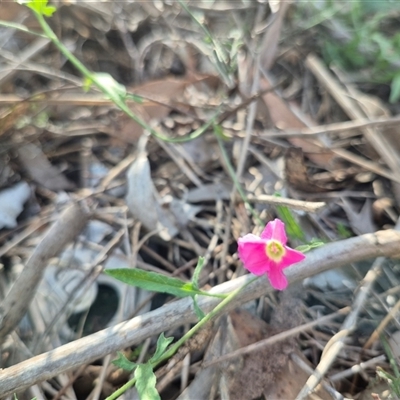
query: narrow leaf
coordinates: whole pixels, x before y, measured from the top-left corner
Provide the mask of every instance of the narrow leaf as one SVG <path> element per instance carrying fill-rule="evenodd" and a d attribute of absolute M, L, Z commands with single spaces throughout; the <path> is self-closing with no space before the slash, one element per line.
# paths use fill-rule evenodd
<path fill-rule="evenodd" d="M 298 223 L 296 221 L 292 213 L 288 207 L 284 206 L 276 206 L 276 210 L 279 218 L 285 223 L 286 230 L 289 236 L 293 239 L 298 239 L 304 241 L 305 238 L 302 230 Z M 282 197 L 278 195 L 277 195 L 277 197 Z"/>
<path fill-rule="evenodd" d="M 173 337 L 171 337 L 165 338 L 164 333 L 161 333 L 157 341 L 157 344 L 155 354 L 150 358 L 149 363 L 157 362 L 159 358 L 163 355 L 169 344 L 173 341 Z"/>
<path fill-rule="evenodd" d="M 307 244 L 298 246 L 297 245 L 296 250 L 300 251 L 304 253 L 309 251 L 315 248 L 323 246 L 325 243 L 319 240 L 313 239 L 312 241 Z"/>
<path fill-rule="evenodd" d="M 395 103 L 399 100 L 400 96 L 400 73 L 399 73 L 395 75 L 391 83 L 391 89 L 389 101 L 391 104 Z"/>
<path fill-rule="evenodd" d="M 197 290 L 198 288 L 199 290 L 199 278 L 201 271 L 204 266 L 205 258 L 203 257 L 199 257 L 198 262 L 195 269 L 192 279 L 193 288 Z"/>
<path fill-rule="evenodd" d="M 214 134 L 221 139 L 226 141 L 231 139 L 230 137 L 226 135 L 221 125 L 213 124 L 213 126 Z"/>
<path fill-rule="evenodd" d="M 88 92 L 92 86 L 93 84 L 93 80 L 89 77 L 84 77 L 83 82 L 83 88 L 84 92 Z"/>
<path fill-rule="evenodd" d="M 124 354 L 120 352 L 117 352 L 118 358 L 112 361 L 113 364 L 122 369 L 128 371 L 133 371 L 137 366 L 137 364 L 132 362 L 128 360 Z"/>
<path fill-rule="evenodd" d="M 126 99 L 129 100 L 131 100 L 139 104 L 143 104 L 144 100 L 141 96 L 130 93 L 126 95 Z"/>
<path fill-rule="evenodd" d="M 305 253 L 311 250 L 311 246 L 307 245 L 301 245 L 294 248 L 298 251 L 299 251 L 303 253 Z"/>
<path fill-rule="evenodd" d="M 205 316 L 204 312 L 202 311 L 197 302 L 196 296 L 193 296 L 193 304 L 194 310 L 196 314 L 196 315 L 198 318 L 200 322 Z"/>
<path fill-rule="evenodd" d="M 107 92 L 110 96 L 111 100 L 120 99 L 125 99 L 126 95 L 126 90 L 125 86 L 117 82 L 109 73 L 97 73 L 93 74 L 92 79 L 97 83 L 103 87 L 107 88 Z"/>
<path fill-rule="evenodd" d="M 127 268 L 125 269 L 110 269 L 103 271 L 107 274 L 129 285 L 139 287 L 146 290 L 170 294 L 179 297 L 193 296 L 193 295 L 198 294 L 215 297 L 220 297 L 199 290 L 194 288 L 191 282 L 188 283 L 176 278 L 169 277 L 152 272 L 141 270 L 136 268 L 132 269 Z"/>
<path fill-rule="evenodd" d="M 146 363 L 147 364 L 141 364 L 135 369 L 136 386 L 140 399 L 141 400 L 159 400 L 161 399 L 155 387 L 156 385 L 156 377 L 150 364 Z"/>

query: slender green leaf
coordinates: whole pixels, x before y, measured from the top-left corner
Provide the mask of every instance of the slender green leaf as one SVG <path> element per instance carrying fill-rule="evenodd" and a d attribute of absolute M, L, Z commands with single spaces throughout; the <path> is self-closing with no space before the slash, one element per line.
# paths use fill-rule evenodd
<path fill-rule="evenodd" d="M 260 218 L 258 214 L 249 202 L 236 175 L 236 173 L 234 169 L 224 145 L 223 141 L 220 136 L 218 132 L 218 125 L 213 123 L 213 128 L 223 159 L 228 170 L 230 176 L 234 184 L 236 189 L 241 197 L 247 208 L 251 213 L 257 222 L 260 226 L 264 226 L 263 222 Z"/>
<path fill-rule="evenodd" d="M 382 344 L 391 366 L 396 378 L 400 380 L 400 372 L 394 356 L 393 355 L 392 350 L 390 346 L 388 341 L 385 336 L 381 335 L 380 338 Z"/>
<path fill-rule="evenodd" d="M 296 250 L 300 251 L 304 253 L 309 251 L 315 248 L 323 246 L 325 244 L 323 241 L 315 239 L 312 240 L 312 241 L 307 244 L 298 246 L 297 245 Z"/>
<path fill-rule="evenodd" d="M 143 104 L 144 100 L 143 97 L 140 96 L 135 94 L 129 93 L 126 95 L 126 99 L 129 100 L 131 100 L 139 104 Z"/>
<path fill-rule="evenodd" d="M 221 125 L 216 124 L 215 123 L 213 127 L 214 129 L 214 134 L 221 139 L 225 141 L 227 141 L 231 139 L 230 137 L 225 134 L 224 130 Z"/>
<path fill-rule="evenodd" d="M 288 234 L 290 238 L 294 239 L 298 239 L 304 242 L 305 238 L 303 231 L 300 226 L 297 222 L 289 208 L 285 206 L 276 206 L 276 211 L 280 219 L 285 223 L 285 227 Z M 274 195 L 277 197 L 282 197 L 277 193 Z"/>
<path fill-rule="evenodd" d="M 84 92 L 88 92 L 92 86 L 93 85 L 93 81 L 90 77 L 86 77 L 86 75 L 83 80 L 83 88 Z"/>
<path fill-rule="evenodd" d="M 107 94 L 110 96 L 111 100 L 120 99 L 125 99 L 126 95 L 126 90 L 125 86 L 117 82 L 110 74 L 106 73 L 94 73 L 91 79 L 95 82 L 102 87 L 107 88 Z"/>
<path fill-rule="evenodd" d="M 137 364 L 132 362 L 128 360 L 124 354 L 120 352 L 117 352 L 118 358 L 112 361 L 113 364 L 122 369 L 128 371 L 133 371 L 137 366 Z"/>
<path fill-rule="evenodd" d="M 157 273 L 142 270 L 135 268 L 134 269 L 127 268 L 123 269 L 110 269 L 103 271 L 107 274 L 127 284 L 151 291 L 166 293 L 179 297 L 194 296 L 195 294 L 221 298 L 227 297 L 224 295 L 218 295 L 195 289 L 191 282 L 185 282 L 179 279 L 165 276 Z"/>
<path fill-rule="evenodd" d="M 159 358 L 163 355 L 169 344 L 173 341 L 173 337 L 171 337 L 165 338 L 164 333 L 161 333 L 157 341 L 157 344 L 155 354 L 150 358 L 149 363 L 157 362 Z"/>
<path fill-rule="evenodd" d="M 147 364 L 141 364 L 135 369 L 136 386 L 140 399 L 141 400 L 159 400 L 161 399 L 155 387 L 156 385 L 156 377 L 150 364 L 146 363 Z"/>
<path fill-rule="evenodd" d="M 398 101 L 400 97 L 400 73 L 399 73 L 395 75 L 391 83 L 391 90 L 390 95 L 389 102 L 393 104 L 394 103 Z"/>
<path fill-rule="evenodd" d="M 338 234 L 340 238 L 345 239 L 352 237 L 352 234 L 350 230 L 342 223 L 338 223 L 336 227 L 337 227 Z"/>
<path fill-rule="evenodd" d="M 199 257 L 198 262 L 195 269 L 192 279 L 192 284 L 194 289 L 198 290 L 199 288 L 199 279 L 201 271 L 204 266 L 205 258 L 203 257 Z"/>
<path fill-rule="evenodd" d="M 202 311 L 197 302 L 196 296 L 194 296 L 192 297 L 193 301 L 193 304 L 194 310 L 196 314 L 197 318 L 198 316 L 199 321 L 203 319 L 205 316 L 204 312 Z"/>

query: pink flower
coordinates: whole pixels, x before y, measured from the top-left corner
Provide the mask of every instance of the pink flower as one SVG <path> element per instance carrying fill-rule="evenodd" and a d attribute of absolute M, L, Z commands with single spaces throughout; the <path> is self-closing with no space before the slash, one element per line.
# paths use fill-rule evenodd
<path fill-rule="evenodd" d="M 276 219 L 267 224 L 260 237 L 252 234 L 248 234 L 238 239 L 238 251 L 240 259 L 243 261 L 245 268 L 254 274 L 259 276 L 266 273 L 269 279 L 271 284 L 275 289 L 282 290 L 286 288 L 288 284 L 287 279 L 283 273 L 283 269 L 301 261 L 305 258 L 305 254 L 286 246 L 287 240 L 284 223 L 280 219 Z"/>

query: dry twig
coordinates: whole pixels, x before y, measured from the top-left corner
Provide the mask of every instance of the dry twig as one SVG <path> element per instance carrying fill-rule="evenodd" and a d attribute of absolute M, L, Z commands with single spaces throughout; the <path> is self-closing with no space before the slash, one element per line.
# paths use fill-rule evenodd
<path fill-rule="evenodd" d="M 140 316 L 72 342 L 46 353 L 37 356 L 1 371 L 0 376 L 1 388 L 4 395 L 10 394 L 57 375 L 62 372 L 72 369 L 125 347 L 140 343 L 147 338 L 186 323 L 196 322 L 197 318 L 193 308 L 191 299 L 186 298 L 174 302 Z M 386 230 L 328 244 L 309 253 L 305 261 L 287 269 L 287 276 L 290 284 L 324 271 L 351 263 L 380 256 L 390 257 L 399 255 L 400 233 L 394 230 Z M 244 288 L 229 306 L 228 310 L 263 295 L 272 289 L 266 278 L 262 278 Z M 250 274 L 214 287 L 210 292 L 217 293 L 228 293 L 240 287 L 253 278 Z M 211 310 L 219 302 L 215 298 L 203 297 L 198 301 L 199 305 L 204 312 Z"/>
<path fill-rule="evenodd" d="M 17 325 L 26 312 L 31 302 L 48 261 L 55 256 L 70 242 L 74 239 L 85 226 L 90 214 L 84 203 L 76 203 L 66 209 L 50 229 L 36 248 L 31 256 L 28 260 L 23 271 L 13 285 L 0 306 L 0 344 L 4 339 Z"/>

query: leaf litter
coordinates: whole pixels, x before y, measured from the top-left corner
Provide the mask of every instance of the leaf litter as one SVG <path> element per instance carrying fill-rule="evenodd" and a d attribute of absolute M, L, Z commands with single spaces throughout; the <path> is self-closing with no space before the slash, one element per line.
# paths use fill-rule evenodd
<path fill-rule="evenodd" d="M 319 24 L 299 33 L 295 16 L 299 6 L 290 2 L 216 2 L 212 8 L 207 2 L 188 3 L 192 15 L 175 3 L 103 3 L 96 8 L 89 2 L 62 4 L 50 23 L 58 24 L 58 34 L 91 70 L 109 74 L 128 88 L 130 108 L 155 129 L 172 138 L 183 138 L 214 118 L 222 128 L 220 139 L 209 129 L 197 139 L 181 144 L 165 143 L 151 136 L 92 89 L 83 96 L 80 79 L 54 48 L 39 43 L 25 32 L 8 31 L 11 40 L 4 44 L 4 63 L 11 72 L 1 75 L 0 115 L 1 165 L 0 212 L 1 295 L 3 300 L 44 236 L 51 221 L 57 220 L 66 206 L 76 201 L 86 201 L 93 212 L 86 227 L 65 250 L 48 261 L 41 286 L 11 337 L 2 344 L 2 369 L 75 340 L 166 303 L 172 299 L 125 286 L 101 273 L 104 268 L 136 267 L 190 280 L 199 256 L 205 255 L 208 261 L 199 278 L 203 290 L 245 274 L 237 255 L 236 239 L 259 226 L 235 189 L 225 151 L 234 172 L 259 217 L 266 223 L 279 215 L 278 205 L 262 196 L 277 194 L 304 203 L 305 210 L 290 210 L 291 222 L 300 226 L 307 242 L 317 238 L 327 242 L 394 227 L 398 219 L 399 151 L 396 125 L 379 125 L 379 117 L 389 119 L 400 110 L 373 90 L 367 93 L 339 68 L 329 69 L 317 56 L 310 35 L 318 35 Z M 198 336 L 156 373 L 161 398 L 309 398 L 352 398 L 391 389 L 387 380 L 377 382 L 376 366 L 390 373 L 389 357 L 377 338 L 373 347 L 363 348 L 387 314 L 394 310 L 383 327 L 397 360 L 398 266 L 396 260 L 384 260 L 377 264 L 366 260 L 308 280 L 305 287 L 291 287 L 281 295 L 268 294 L 221 317 L 206 334 Z M 67 366 L 45 383 L 40 378 L 26 390 L 27 396 L 35 395 L 83 399 L 88 397 L 105 398 L 128 378 L 111 363 L 106 351 L 100 363 L 80 368 Z M 303 389 L 337 338 L 344 337 L 342 350 L 335 354 L 312 395 Z M 247 352 L 246 347 L 297 328 L 297 332 L 271 346 Z M 0 5 L 0 15 L 10 22 L 21 22 L 24 8 Z M 142 348 L 142 358 L 153 353 L 155 338 L 150 338 L 141 346 L 126 346 L 135 361 Z M 356 323 L 348 330 L 338 309 L 357 308 Z M 367 287 L 372 295 L 356 305 L 357 285 L 366 288 L 365 278 L 377 283 Z M 182 326 L 165 335 L 180 338 L 189 324 L 182 320 Z M 308 213 L 307 202 L 326 202 L 326 206 Z M 334 319 L 306 328 L 306 323 L 335 314 Z M 212 38 L 206 41 L 199 21 L 205 25 Z M 217 361 L 239 351 L 237 360 Z M 292 247 L 302 244 L 299 238 L 291 237 Z M 38 28 L 31 18 L 25 20 L 29 28 Z M 74 383 L 66 376 L 70 368 L 75 375 Z M 347 122 L 343 129 L 334 124 Z"/>

